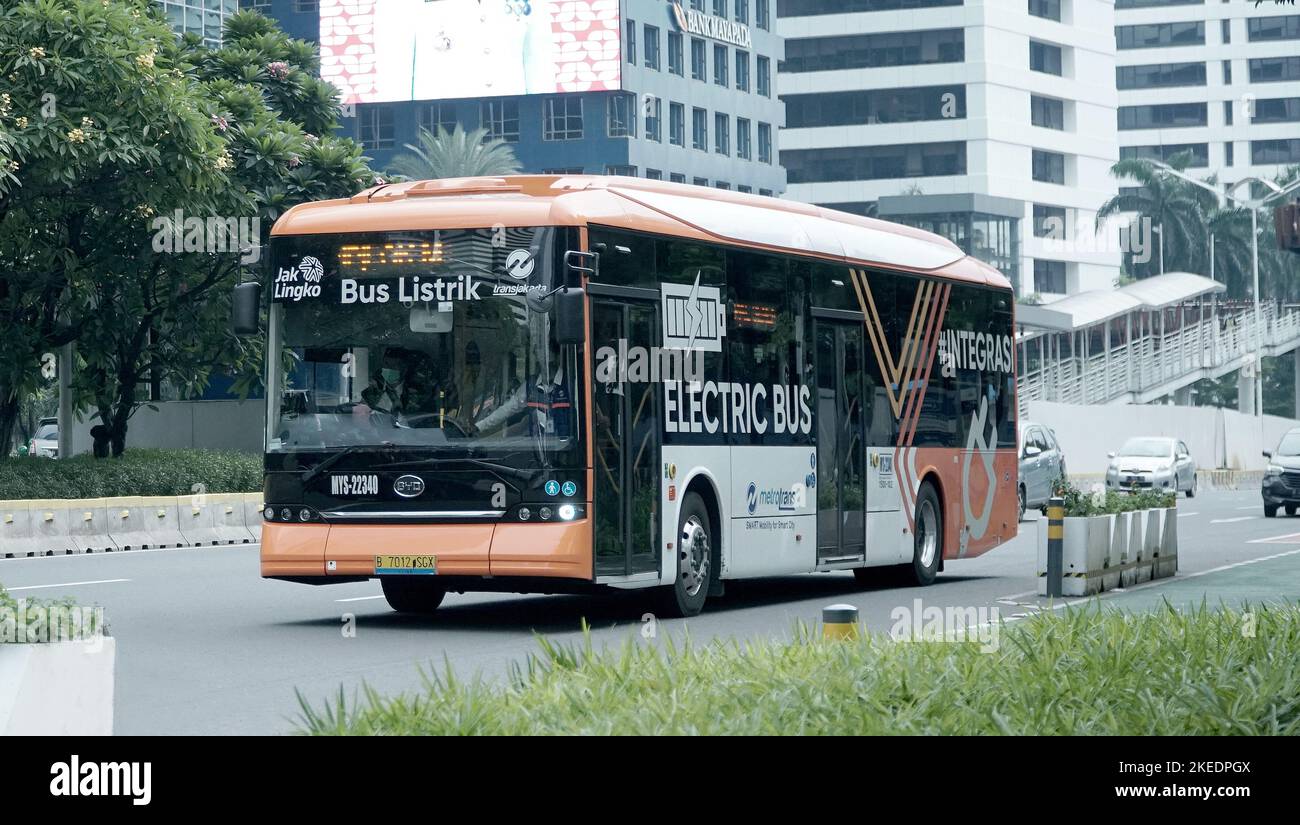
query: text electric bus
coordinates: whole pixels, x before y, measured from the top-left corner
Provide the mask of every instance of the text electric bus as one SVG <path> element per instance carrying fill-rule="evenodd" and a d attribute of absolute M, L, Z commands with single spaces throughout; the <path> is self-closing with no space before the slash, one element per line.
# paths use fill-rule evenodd
<path fill-rule="evenodd" d="M 660 587 L 669 613 L 694 615 L 727 579 L 896 566 L 919 585 L 932 582 L 946 559 L 973 557 L 1016 535 L 1017 444 L 1012 291 L 1001 273 L 927 232 L 801 204 L 705 188 L 620 177 L 520 176 L 385 184 L 348 199 L 298 205 L 275 224 L 270 258 L 265 499 L 261 575 L 314 585 L 379 578 L 390 606 L 399 611 L 432 612 L 448 591 L 567 592 Z M 235 293 L 236 328 L 256 330 L 261 287 L 244 283 Z"/>

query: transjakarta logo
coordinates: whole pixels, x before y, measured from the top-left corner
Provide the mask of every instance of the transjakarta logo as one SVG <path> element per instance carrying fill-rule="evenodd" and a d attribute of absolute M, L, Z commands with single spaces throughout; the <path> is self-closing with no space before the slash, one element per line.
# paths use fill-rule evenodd
<path fill-rule="evenodd" d="M 68 762 L 57 762 L 52 765 L 50 771 L 52 778 L 49 788 L 51 796 L 111 796 L 130 797 L 134 806 L 145 806 L 151 803 L 151 762 L 125 762 L 80 762 L 79 755 L 73 754 Z"/>
<path fill-rule="evenodd" d="M 274 283 L 274 298 L 290 300 L 297 302 L 305 298 L 315 298 L 321 295 L 320 283 L 323 277 L 324 269 L 320 260 L 313 256 L 305 256 L 296 267 L 280 267 Z"/>
<path fill-rule="evenodd" d="M 956 369 L 964 369 L 1010 373 L 1012 369 L 1012 340 L 1010 336 L 964 330 L 943 330 L 939 343 L 939 362 L 945 377 L 952 377 Z"/>
<path fill-rule="evenodd" d="M 516 249 L 509 254 L 505 266 L 505 270 L 509 275 L 517 280 L 525 280 L 533 273 L 535 262 L 532 255 L 527 249 Z"/>
<path fill-rule="evenodd" d="M 794 512 L 803 503 L 805 496 L 805 490 L 799 487 L 785 488 L 778 487 L 763 489 L 759 489 L 756 483 L 752 482 L 748 485 L 747 494 L 747 507 L 749 514 L 754 515 L 759 507 L 774 507 L 781 512 Z"/>

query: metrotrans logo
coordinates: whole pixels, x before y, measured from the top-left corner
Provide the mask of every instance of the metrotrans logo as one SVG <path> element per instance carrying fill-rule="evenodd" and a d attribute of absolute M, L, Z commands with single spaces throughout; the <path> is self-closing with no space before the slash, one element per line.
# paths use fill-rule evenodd
<path fill-rule="evenodd" d="M 754 515 L 759 508 L 774 508 L 779 512 L 795 512 L 806 501 L 806 488 L 800 485 L 796 485 L 789 488 L 777 487 L 759 488 L 755 482 L 751 482 L 747 489 L 747 509 L 749 514 Z"/>

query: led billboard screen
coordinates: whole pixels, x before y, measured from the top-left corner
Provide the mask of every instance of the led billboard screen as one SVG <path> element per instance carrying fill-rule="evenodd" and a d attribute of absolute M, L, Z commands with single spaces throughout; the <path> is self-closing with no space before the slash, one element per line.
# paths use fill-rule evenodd
<path fill-rule="evenodd" d="M 620 88 L 621 58 L 619 0 L 320 0 L 321 76 L 341 90 L 343 103 L 362 103 L 612 90 Z"/>

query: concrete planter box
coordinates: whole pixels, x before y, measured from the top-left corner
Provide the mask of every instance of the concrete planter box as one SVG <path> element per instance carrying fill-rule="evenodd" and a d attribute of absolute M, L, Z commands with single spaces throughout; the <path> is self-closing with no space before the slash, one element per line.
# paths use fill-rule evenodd
<path fill-rule="evenodd" d="M 1092 517 L 1072 517 L 1064 519 L 1062 596 L 1082 596 L 1097 593 L 1102 589 L 1102 571 L 1108 562 L 1110 547 L 1112 516 L 1096 516 Z M 1046 537 L 1046 520 L 1041 520 L 1040 539 L 1038 558 L 1038 595 L 1046 595 L 1047 544 Z"/>
<path fill-rule="evenodd" d="M 0 644 L 0 735 L 111 735 L 113 727 L 115 640 L 111 637 L 103 637 L 92 642 L 77 641 L 46 644 Z"/>
<path fill-rule="evenodd" d="M 1163 515 L 1159 546 L 1153 562 L 1153 577 L 1158 578 L 1169 577 L 1175 575 L 1178 569 L 1177 534 L 1177 517 L 1176 508 L 1169 508 L 1161 511 Z"/>
<path fill-rule="evenodd" d="M 1177 517 L 1175 508 L 1134 511 L 1112 515 L 1065 518 L 1064 523 L 1062 596 L 1084 596 L 1150 581 L 1154 578 L 1174 575 L 1177 570 Z M 1046 595 L 1047 537 L 1047 520 L 1038 520 L 1037 574 L 1039 595 Z"/>

